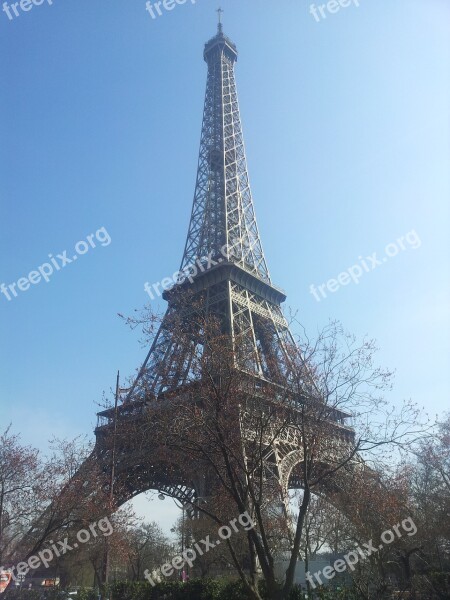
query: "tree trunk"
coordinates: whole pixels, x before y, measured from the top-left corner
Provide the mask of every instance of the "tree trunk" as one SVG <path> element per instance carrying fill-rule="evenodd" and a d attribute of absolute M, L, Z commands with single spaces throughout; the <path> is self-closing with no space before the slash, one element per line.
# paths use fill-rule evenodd
<path fill-rule="evenodd" d="M 305 517 L 310 503 L 311 493 L 307 482 L 305 485 L 303 500 L 300 509 L 294 541 L 291 557 L 288 568 L 286 572 L 286 578 L 283 590 L 283 598 L 287 599 L 293 586 L 296 565 L 299 554 L 303 528 Z"/>

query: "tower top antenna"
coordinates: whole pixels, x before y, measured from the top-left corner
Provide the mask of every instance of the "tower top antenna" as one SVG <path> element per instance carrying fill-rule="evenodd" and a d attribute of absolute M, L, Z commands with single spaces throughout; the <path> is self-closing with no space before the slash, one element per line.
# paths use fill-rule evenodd
<path fill-rule="evenodd" d="M 218 16 L 218 31 L 219 33 L 223 33 L 222 16 L 223 12 L 224 12 L 222 8 L 220 6 L 217 10 Z"/>

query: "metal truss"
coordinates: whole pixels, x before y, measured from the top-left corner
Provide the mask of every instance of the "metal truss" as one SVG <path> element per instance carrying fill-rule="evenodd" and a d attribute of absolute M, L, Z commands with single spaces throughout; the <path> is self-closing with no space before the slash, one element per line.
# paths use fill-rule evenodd
<path fill-rule="evenodd" d="M 249 181 L 234 72 L 234 64 L 237 58 L 237 52 L 234 44 L 220 32 L 206 45 L 204 56 L 208 66 L 208 72 L 197 177 L 191 217 L 185 249 L 181 265 L 181 270 L 193 265 L 197 259 L 210 255 L 219 256 L 225 244 L 233 253 L 231 260 L 244 269 L 270 284 L 270 278 L 258 231 Z"/>
<path fill-rule="evenodd" d="M 204 317 L 213 316 L 228 339 L 235 368 L 245 373 L 244 381 L 252 383 L 250 397 L 240 416 L 240 435 L 245 461 L 255 433 L 255 417 L 277 403 L 290 376 L 290 355 L 295 344 L 280 306 L 286 297 L 283 292 L 272 285 L 258 231 L 249 182 L 234 73 L 237 51 L 233 43 L 224 36 L 220 24 L 218 34 L 206 44 L 204 54 L 208 67 L 208 73 L 197 178 L 191 218 L 181 269 L 188 269 L 204 257 L 218 258 L 215 265 L 196 273 L 192 280 L 165 294 L 169 305 L 163 321 L 134 383 L 126 390 L 117 389 L 115 407 L 100 412 L 94 452 L 78 472 L 88 484 L 90 467 L 98 465 L 104 476 L 104 491 L 114 494 L 117 506 L 150 488 L 175 498 L 195 514 L 195 501 L 207 495 L 213 486 L 214 473 L 206 467 L 188 472 L 165 457 L 158 459 L 144 415 L 153 400 L 158 399 L 163 407 L 166 392 L 174 392 L 181 398 L 188 386 L 201 376 L 197 367 L 202 356 L 206 336 L 201 324 Z M 302 474 L 296 467 L 302 459 L 301 440 L 297 429 L 293 427 L 276 433 L 267 429 L 263 464 L 260 468 L 272 502 L 264 510 L 281 512 L 287 517 L 287 490 L 302 486 Z M 336 433 L 324 449 L 330 456 L 348 442 L 351 435 L 347 428 L 336 425 Z M 224 246 L 232 251 L 223 257 Z M 191 303 L 183 302 L 189 292 Z"/>
<path fill-rule="evenodd" d="M 288 376 L 289 366 L 289 350 L 293 348 L 294 342 L 280 307 L 232 280 L 228 279 L 217 284 L 209 286 L 197 295 L 202 305 L 202 317 L 216 316 L 223 325 L 223 329 L 229 333 L 236 368 L 273 382 L 279 382 Z M 203 353 L 203 338 L 195 328 L 195 314 L 198 310 L 187 311 L 181 316 L 175 304 L 170 306 L 151 348 L 142 377 L 133 395 L 134 400 L 157 396 L 169 390 L 173 390 L 192 381 L 199 373 L 192 373 L 191 366 Z"/>
<path fill-rule="evenodd" d="M 286 297 L 272 286 L 259 235 L 249 182 L 234 71 L 237 54 L 236 48 L 219 27 L 219 33 L 206 44 L 204 55 L 208 70 L 196 187 L 187 239 L 180 270 L 187 270 L 207 256 L 220 257 L 218 269 L 232 265 L 236 270 L 211 278 L 198 274 L 193 288 L 203 304 L 205 314 L 215 314 L 221 318 L 233 344 L 236 367 L 272 381 L 280 380 L 287 372 L 288 347 L 295 345 L 279 305 Z M 156 396 L 189 382 L 192 376 L 191 367 L 193 358 L 202 352 L 201 339 L 196 333 L 180 342 L 179 336 L 173 336 L 173 319 L 178 319 L 176 329 L 192 326 L 192 315 L 187 314 L 184 322 L 179 313 L 180 309 L 169 297 L 169 308 L 144 365 L 139 383 L 129 397 L 142 399 L 148 396 Z M 224 257 L 224 246 L 232 251 Z"/>
<path fill-rule="evenodd" d="M 257 226 L 249 182 L 234 73 L 238 50 L 219 28 L 218 34 L 206 44 L 204 54 L 208 67 L 208 72 L 196 187 L 187 239 L 180 270 L 189 270 L 209 256 L 217 259 L 213 266 L 197 270 L 195 277 L 163 295 L 170 305 L 136 380 L 118 410 L 118 420 L 139 422 L 149 403 L 158 398 L 164 402 L 166 392 L 175 392 L 181 396 L 186 388 L 202 376 L 198 369 L 206 340 L 202 325 L 208 317 L 214 317 L 228 340 L 234 367 L 251 378 L 256 395 L 262 390 L 253 407 L 253 414 L 277 401 L 277 395 L 289 379 L 292 353 L 295 343 L 281 309 L 286 295 L 272 284 L 264 256 Z M 134 442 L 126 437 L 117 468 L 117 475 L 123 495 L 120 502 L 147 489 L 154 488 L 179 499 L 184 505 L 190 503 L 205 485 L 203 481 L 189 481 L 174 470 L 153 462 L 150 440 L 142 454 L 132 447 Z M 267 454 L 264 461 L 264 480 L 273 488 L 272 499 L 277 494 L 286 514 L 288 488 L 301 485 L 301 476 L 293 469 L 301 459 L 300 443 L 297 431 L 293 428 L 267 440 Z M 252 436 L 252 410 L 247 408 L 241 416 L 241 436 L 244 451 Z M 110 428 L 114 417 L 113 410 L 100 412 L 101 421 L 97 430 L 97 444 L 102 447 L 102 432 Z M 231 251 L 224 255 L 224 247 Z"/>

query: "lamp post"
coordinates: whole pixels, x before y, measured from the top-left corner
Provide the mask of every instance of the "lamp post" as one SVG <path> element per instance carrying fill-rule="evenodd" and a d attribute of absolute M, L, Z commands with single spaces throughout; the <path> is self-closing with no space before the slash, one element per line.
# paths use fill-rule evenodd
<path fill-rule="evenodd" d="M 118 370 L 116 381 L 113 429 L 113 442 L 111 460 L 109 505 L 109 509 L 111 512 L 114 500 L 114 483 L 115 479 L 116 447 L 117 425 L 118 409 L 120 372 Z M 105 542 L 103 562 L 102 568 L 103 570 L 102 577 L 103 589 L 101 595 L 105 600 L 109 592 L 108 588 L 110 569 L 110 551 L 109 538 L 105 536 Z"/>
<path fill-rule="evenodd" d="M 189 504 L 194 508 L 199 504 L 206 504 L 207 502 L 205 498 L 199 496 L 192 502 L 188 502 L 186 505 L 180 504 L 173 498 L 172 498 L 175 504 L 178 508 L 182 510 L 181 538 L 181 553 L 183 553 L 187 544 L 187 535 L 185 538 L 185 510 Z M 181 581 L 186 581 L 189 576 L 188 567 L 186 567 L 186 570 L 183 569 L 180 574 Z M 165 500 L 166 496 L 162 491 L 159 490 L 158 499 L 162 501 Z M 171 528 L 170 532 L 174 533 L 176 530 L 175 528 Z"/>
<path fill-rule="evenodd" d="M 181 553 L 182 555 L 185 549 L 185 511 L 186 507 L 182 505 L 178 505 L 178 503 L 174 501 L 176 505 L 176 506 L 182 510 L 181 536 Z M 180 577 L 182 581 L 186 581 L 187 569 L 185 572 L 184 568 L 180 573 Z M 176 532 L 176 528 L 171 528 L 170 532 L 174 533 Z"/>

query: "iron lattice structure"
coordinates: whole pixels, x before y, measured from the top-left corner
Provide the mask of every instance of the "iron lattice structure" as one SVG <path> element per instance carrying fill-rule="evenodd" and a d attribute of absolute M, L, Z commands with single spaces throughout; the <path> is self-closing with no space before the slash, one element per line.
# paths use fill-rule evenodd
<path fill-rule="evenodd" d="M 205 336 L 196 318 L 199 313 L 217 318 L 236 369 L 251 383 L 252 395 L 246 397 L 239 417 L 236 435 L 245 460 L 255 424 L 254 415 L 269 410 L 290 374 L 290 356 L 295 344 L 281 309 L 286 294 L 272 284 L 259 235 L 249 182 L 234 71 L 237 54 L 236 46 L 224 35 L 220 23 L 218 33 L 205 45 L 204 56 L 208 70 L 197 178 L 190 222 L 181 268 L 190 272 L 193 277 L 164 294 L 169 307 L 136 379 L 130 389 L 121 391 L 117 383 L 116 406 L 98 413 L 95 449 L 62 493 L 105 495 L 110 506 L 118 506 L 142 492 L 155 489 L 190 506 L 215 487 L 215 477 L 205 464 L 181 467 L 160 456 L 152 438 L 155 432 L 148 420 L 149 408 L 164 411 L 166 398 L 187 396 L 199 384 L 198 373 L 193 372 L 192 365 L 203 351 Z M 286 506 L 288 488 L 302 487 L 302 473 L 296 468 L 302 458 L 301 441 L 297 427 L 279 428 L 274 422 L 272 431 L 265 432 L 263 473 L 266 485 L 282 492 L 279 500 Z M 323 449 L 324 461 L 353 439 L 353 431 L 343 423 L 348 414 L 335 410 L 332 417 L 333 424 Z M 90 491 L 91 473 L 100 471 L 101 489 Z M 53 521 L 64 520 L 51 505 L 42 519 L 43 524 L 48 513 L 54 512 Z M 191 305 L 179 301 L 187 293 L 195 302 Z M 32 541 L 40 527 L 38 523 L 29 533 Z M 187 335 L 177 335 L 181 328 Z"/>
<path fill-rule="evenodd" d="M 237 57 L 236 45 L 224 35 L 220 23 L 218 33 L 205 45 L 204 56 L 208 71 L 196 185 L 188 233 L 180 269 L 192 273 L 192 278 L 164 294 L 168 308 L 162 323 L 136 379 L 116 411 L 109 409 L 99 413 L 96 452 L 106 465 L 111 463 L 110 448 L 106 442 L 113 423 L 138 421 L 145 412 L 147 403 L 193 384 L 198 373 L 192 373 L 192 364 L 202 351 L 202 334 L 195 325 L 194 310 L 179 302 L 180 292 L 189 292 L 201 306 L 203 314 L 217 317 L 230 344 L 235 368 L 267 385 L 277 386 L 289 377 L 290 352 L 296 346 L 280 306 L 286 299 L 284 292 L 272 284 L 257 225 L 249 181 L 234 70 Z M 133 440 L 125 440 L 117 450 L 117 463 L 115 475 L 123 494 L 118 503 L 154 487 L 186 504 L 204 490 L 198 490 L 204 483 L 188 481 L 170 467 L 152 462 L 151 448 L 133 446 Z M 300 486 L 299 478 L 292 474 L 294 466 L 299 462 L 299 442 L 295 434 L 289 439 L 278 439 L 273 449 L 267 451 L 267 471 L 286 489 Z M 173 333 L 179 323 L 192 333 L 182 341 Z M 349 432 L 343 428 L 340 433 L 344 439 Z M 335 417 L 342 420 L 348 415 L 340 414 Z"/>
<path fill-rule="evenodd" d="M 225 244 L 234 250 L 234 262 L 270 285 L 270 278 L 259 235 L 249 182 L 234 71 L 237 52 L 235 45 L 220 32 L 205 46 L 204 57 L 208 65 L 208 74 L 196 186 L 191 218 L 181 269 L 185 269 L 207 255 L 220 256 L 220 250 Z"/>
<path fill-rule="evenodd" d="M 287 348 L 294 343 L 280 306 L 286 297 L 283 291 L 272 285 L 258 229 L 249 181 L 234 70 L 237 54 L 236 46 L 223 33 L 219 24 L 219 32 L 205 45 L 204 56 L 208 69 L 197 177 L 190 223 L 180 271 L 192 273 L 193 268 L 198 271 L 192 284 L 187 284 L 192 292 L 202 295 L 202 301 L 208 313 L 220 316 L 235 348 L 237 366 L 258 376 L 272 380 L 279 379 L 281 371 L 285 372 Z M 191 376 L 190 363 L 194 354 L 198 349 L 193 339 L 191 347 L 180 348 L 172 334 L 171 321 L 179 310 L 170 294 L 166 294 L 169 305 L 165 319 L 152 345 L 130 399 L 142 398 L 150 394 L 157 396 L 168 389 L 173 389 L 187 382 Z M 211 260 L 218 263 L 208 269 Z M 274 352 L 279 357 L 274 361 Z"/>

